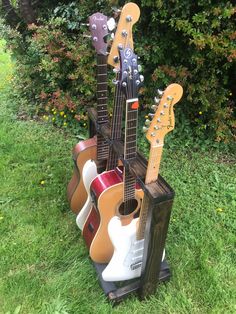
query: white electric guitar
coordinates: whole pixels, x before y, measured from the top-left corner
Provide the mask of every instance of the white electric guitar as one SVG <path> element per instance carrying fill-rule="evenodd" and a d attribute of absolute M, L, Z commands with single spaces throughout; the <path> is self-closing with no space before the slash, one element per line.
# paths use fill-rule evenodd
<path fill-rule="evenodd" d="M 134 24 L 138 21 L 140 14 L 139 7 L 135 3 L 129 2 L 122 8 L 114 39 L 112 45 L 107 61 L 114 68 L 114 72 L 119 72 L 120 64 L 118 57 L 119 54 L 118 49 L 120 47 L 124 47 L 128 46 L 133 49 L 133 45 L 132 28 Z M 83 182 L 87 193 L 87 199 L 83 207 L 78 214 L 76 218 L 76 222 L 79 228 L 83 230 L 84 225 L 92 207 L 92 201 L 90 193 L 90 186 L 93 180 L 98 175 L 97 171 L 97 167 L 94 160 L 89 159 L 91 160 L 87 160 L 83 168 L 82 175 Z M 123 95 L 119 89 L 117 84 L 116 89 L 114 103 L 111 138 L 114 139 L 121 134 L 121 124 L 123 103 L 121 100 L 121 94 Z M 94 27 L 96 21 L 90 21 L 91 26 L 90 29 L 93 37 L 101 38 L 101 36 L 98 36 L 101 32 L 98 27 Z M 116 167 L 118 165 L 116 163 L 112 166 L 109 159 L 112 158 L 114 164 L 114 157 L 109 155 L 107 164 L 107 168 L 110 170 Z"/>
<path fill-rule="evenodd" d="M 103 271 L 102 276 L 105 281 L 121 281 L 136 278 L 141 276 L 141 269 L 143 257 L 145 228 L 148 214 L 148 206 L 149 204 L 148 197 L 144 196 L 141 207 L 140 216 L 141 217 L 133 219 L 131 223 L 128 225 L 123 226 L 119 217 L 115 216 L 111 219 L 108 225 L 108 231 L 110 239 L 114 247 L 114 252 L 112 258 L 107 266 Z M 149 184 L 156 181 L 158 177 L 159 169 L 164 141 L 164 136 L 169 132 L 173 130 L 175 121 L 174 118 L 173 106 L 181 99 L 183 92 L 182 87 L 178 84 L 171 84 L 166 88 L 164 92 L 158 90 L 159 95 L 162 96 L 161 100 L 155 97 L 156 105 L 152 105 L 152 109 L 156 110 L 155 114 L 148 114 L 153 118 L 151 122 L 148 118 L 145 123 L 147 127 L 144 127 L 144 131 L 148 133 L 146 136 L 151 145 L 147 170 L 145 181 L 145 184 Z M 163 252 L 162 261 L 164 258 L 166 252 Z"/>

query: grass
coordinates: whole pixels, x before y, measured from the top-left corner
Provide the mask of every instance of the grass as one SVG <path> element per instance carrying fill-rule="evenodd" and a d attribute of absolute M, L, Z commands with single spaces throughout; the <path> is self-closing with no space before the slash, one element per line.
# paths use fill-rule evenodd
<path fill-rule="evenodd" d="M 20 120 L 12 109 L 12 104 L 9 100 L 11 72 L 12 65 L 8 54 L 4 52 L 4 43 L 0 41 L 0 173 L 1 177 L 0 204 L 0 313 L 28 314 L 41 313 L 56 314 L 77 313 L 193 313 L 236 313 L 235 290 L 236 279 L 235 260 L 235 242 L 236 169 L 234 157 L 215 151 L 202 152 L 179 148 L 165 150 L 160 172 L 175 190 L 176 196 L 169 228 L 167 244 L 167 253 L 173 276 L 169 283 L 160 285 L 155 295 L 141 303 L 134 295 L 113 309 L 106 300 L 100 288 L 81 235 L 75 224 L 75 217 L 68 209 L 66 197 L 66 187 L 72 173 L 71 149 L 76 142 L 75 138 L 66 135 L 47 124 L 29 120 Z"/>

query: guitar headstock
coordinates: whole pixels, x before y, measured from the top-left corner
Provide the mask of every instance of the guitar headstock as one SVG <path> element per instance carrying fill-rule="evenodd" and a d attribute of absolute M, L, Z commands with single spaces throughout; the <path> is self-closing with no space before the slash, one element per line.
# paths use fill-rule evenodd
<path fill-rule="evenodd" d="M 106 55 L 107 53 L 107 44 L 105 38 L 108 34 L 107 20 L 107 16 L 104 15 L 98 12 L 96 13 L 95 13 L 89 17 L 89 27 L 92 37 L 92 43 L 98 55 L 99 54 Z"/>
<path fill-rule="evenodd" d="M 145 126 L 143 130 L 147 132 L 146 137 L 152 146 L 162 145 L 164 140 L 165 135 L 174 129 L 175 123 L 175 119 L 174 115 L 173 106 L 181 99 L 183 92 L 183 88 L 178 84 L 174 83 L 169 85 L 164 92 L 158 91 L 161 99 L 155 98 L 156 103 L 160 103 L 157 105 L 152 105 L 153 109 L 156 110 L 155 114 L 148 114 L 152 117 L 152 121 L 146 120 L 145 124 L 150 127 L 147 128 Z"/>
<path fill-rule="evenodd" d="M 137 59 L 137 55 L 135 54 L 131 48 L 127 47 L 127 48 L 119 50 L 120 64 L 120 72 L 118 84 L 122 85 L 121 86 L 121 89 L 124 94 L 126 99 L 134 99 L 138 98 L 138 91 L 142 84 L 141 83 L 144 79 L 142 75 L 139 74 L 139 67 Z"/>
<path fill-rule="evenodd" d="M 133 48 L 132 26 L 138 21 L 140 14 L 140 10 L 136 3 L 129 2 L 123 6 L 120 16 L 115 35 L 110 51 L 108 58 L 108 64 L 116 68 L 120 68 L 119 59 L 119 49 L 124 49 L 129 46 L 132 50 Z"/>

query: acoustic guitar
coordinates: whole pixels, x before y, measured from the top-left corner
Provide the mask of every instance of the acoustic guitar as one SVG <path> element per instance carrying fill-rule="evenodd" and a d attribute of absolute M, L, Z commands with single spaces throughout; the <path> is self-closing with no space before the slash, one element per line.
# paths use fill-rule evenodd
<path fill-rule="evenodd" d="M 96 206 L 94 206 L 86 222 L 83 233 L 86 243 L 89 248 L 91 258 L 96 262 L 101 263 L 106 263 L 111 259 L 113 252 L 113 246 L 110 240 L 107 230 L 108 224 L 111 218 L 118 215 L 124 224 L 128 224 L 139 211 L 143 195 L 143 191 L 136 183 L 135 179 L 126 167 L 122 168 L 118 168 L 108 171 L 96 177 L 91 184 L 91 194 Z M 133 52 L 131 48 L 120 49 L 120 63 L 121 69 L 118 83 L 124 94 L 126 101 L 126 115 L 125 128 L 124 151 L 124 160 L 129 161 L 136 157 L 137 147 L 138 100 L 138 91 L 143 79 L 139 74 L 137 61 L 137 57 Z"/>
<path fill-rule="evenodd" d="M 114 253 L 109 263 L 102 273 L 102 276 L 105 281 L 119 281 L 131 279 L 141 276 L 141 269 L 143 256 L 145 228 L 148 214 L 149 199 L 145 194 L 143 199 L 139 218 L 134 218 L 130 224 L 124 226 L 119 216 L 116 216 L 111 219 L 108 225 L 108 233 L 114 249 Z M 174 117 L 173 106 L 181 99 L 183 92 L 182 87 L 178 84 L 171 84 L 166 89 L 163 94 L 152 121 L 146 121 L 146 125 L 150 125 L 149 128 L 145 127 L 143 131 L 148 131 L 146 136 L 150 144 L 150 149 L 148 165 L 145 180 L 145 184 L 147 185 L 157 180 L 164 142 L 165 135 L 174 129 L 175 122 Z M 164 259 L 164 251 L 162 259 Z"/>
<path fill-rule="evenodd" d="M 98 133 L 96 136 L 87 140 L 79 142 L 73 149 L 72 157 L 75 165 L 73 174 L 67 188 L 67 197 L 73 212 L 77 214 L 83 207 L 87 199 L 87 192 L 82 179 L 81 176 L 86 161 L 91 160 L 96 160 L 98 161 L 107 160 L 108 156 L 108 144 Z M 106 16 L 100 13 L 96 13 L 89 17 L 89 26 L 92 37 L 92 43 L 97 53 L 97 124 L 104 124 L 109 122 L 107 107 L 107 47 L 106 36 L 108 35 L 107 18 Z M 89 174 L 94 177 L 94 173 L 95 171 L 97 176 L 97 168 Z"/>
<path fill-rule="evenodd" d="M 116 31 L 108 58 L 108 63 L 114 67 L 113 71 L 118 74 L 120 68 L 118 47 L 129 47 L 133 48 L 132 28 L 134 24 L 138 21 L 140 15 L 140 11 L 137 5 L 133 3 L 127 3 L 122 9 Z M 87 192 L 87 199 L 83 207 L 78 214 L 76 218 L 76 222 L 79 228 L 83 230 L 86 221 L 92 209 L 92 199 L 90 193 L 90 185 L 93 180 L 97 175 L 97 169 L 95 161 L 90 158 L 85 164 L 83 168 L 82 176 L 85 188 Z M 111 129 L 111 133 L 110 137 L 112 141 L 121 139 L 122 127 L 122 122 L 124 99 L 120 86 L 115 78 L 114 82 L 115 86 L 115 93 Z M 118 157 L 110 147 L 106 167 L 106 171 L 109 171 L 115 168 L 118 164 Z"/>

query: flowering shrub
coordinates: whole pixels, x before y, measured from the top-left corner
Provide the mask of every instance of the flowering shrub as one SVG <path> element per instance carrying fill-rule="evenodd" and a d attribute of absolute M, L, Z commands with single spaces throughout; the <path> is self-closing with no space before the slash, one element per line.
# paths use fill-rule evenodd
<path fill-rule="evenodd" d="M 228 1 L 192 1 L 188 0 L 174 1 L 162 1 L 139 0 L 135 2 L 140 6 L 141 12 L 140 20 L 135 26 L 134 43 L 136 52 L 140 57 L 144 68 L 145 84 L 142 98 L 143 104 L 152 105 L 157 87 L 165 88 L 169 83 L 176 82 L 181 84 L 184 89 L 184 96 L 181 104 L 176 106 L 175 114 L 179 128 L 184 135 L 194 134 L 200 137 L 213 136 L 215 140 L 227 142 L 235 138 L 236 123 L 234 110 L 236 95 L 235 83 L 236 79 L 236 43 L 235 20 L 236 8 Z M 44 115 L 44 119 L 49 121 L 60 127 L 70 126 L 79 130 L 87 126 L 86 106 L 96 104 L 95 53 L 91 46 L 91 41 L 82 37 L 86 29 L 80 22 L 87 22 L 87 17 L 97 11 L 111 14 L 110 5 L 123 5 L 126 1 L 102 0 L 97 2 L 83 1 L 73 2 L 58 5 L 47 21 L 41 20 L 38 26 L 29 24 L 26 34 L 22 35 L 14 33 L 10 39 L 11 46 L 17 57 L 17 71 L 15 79 L 15 83 L 18 94 L 32 104 L 31 111 L 38 114 Z M 149 34 L 146 37 L 142 30 Z"/>

